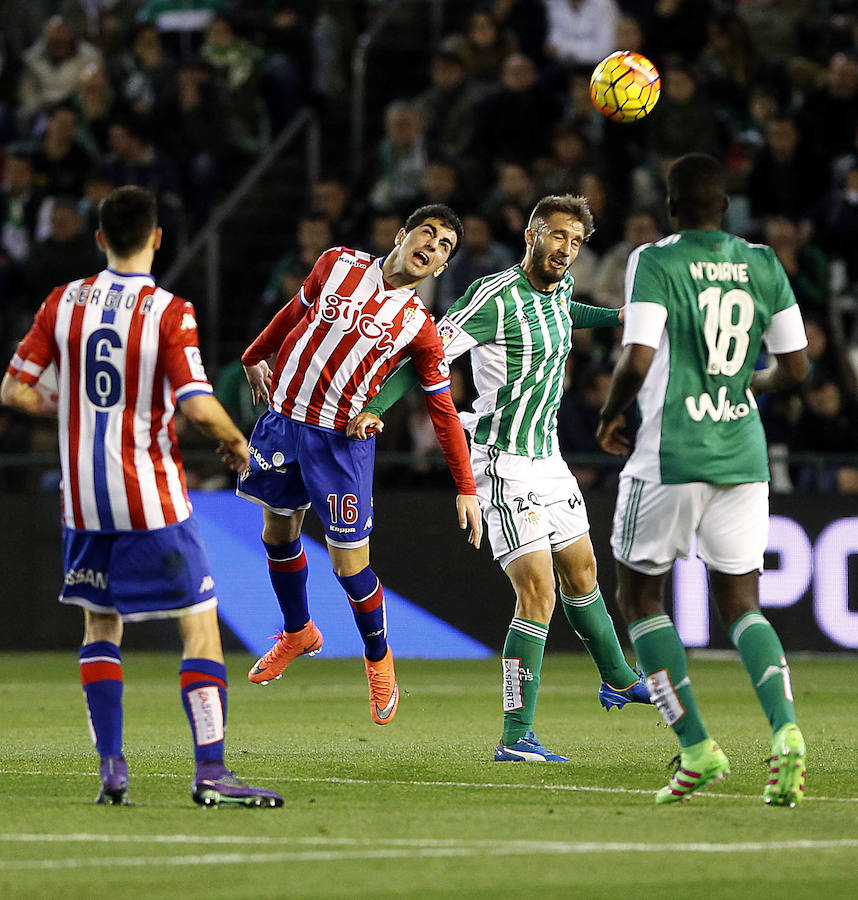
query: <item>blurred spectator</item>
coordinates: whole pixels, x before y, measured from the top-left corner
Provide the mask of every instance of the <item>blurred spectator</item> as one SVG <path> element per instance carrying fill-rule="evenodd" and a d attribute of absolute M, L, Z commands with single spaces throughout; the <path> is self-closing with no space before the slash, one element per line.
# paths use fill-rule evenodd
<path fill-rule="evenodd" d="M 853 286 L 858 285 L 858 252 L 856 252 L 856 236 L 858 236 L 858 161 L 846 172 L 844 181 L 823 197 L 817 208 L 816 222 L 818 238 L 823 245 L 841 260 L 848 285 Z"/>
<path fill-rule="evenodd" d="M 825 190 L 822 170 L 810 159 L 800 143 L 799 130 L 791 117 L 779 116 L 769 122 L 765 130 L 765 144 L 758 154 L 749 175 L 748 190 L 752 216 L 756 219 L 762 219 L 768 216 L 785 216 L 800 219 L 808 216 L 812 205 L 818 198 L 820 190 Z"/>
<path fill-rule="evenodd" d="M 58 5 L 55 1 L 52 6 L 59 6 L 59 12 L 67 21 L 73 32 L 99 48 L 106 58 L 110 56 L 111 52 L 128 44 L 134 29 L 137 13 L 141 5 L 140 0 L 62 0 Z"/>
<path fill-rule="evenodd" d="M 688 152 L 704 152 L 721 158 L 725 144 L 724 134 L 719 123 L 717 112 L 701 87 L 693 70 L 688 65 L 673 65 L 663 71 L 662 94 L 652 113 L 646 119 L 648 149 L 652 156 L 663 158 L 675 158 Z"/>
<path fill-rule="evenodd" d="M 599 411 L 607 398 L 611 379 L 611 371 L 608 367 L 594 366 L 586 370 L 581 380 L 581 391 L 567 390 L 562 399 L 557 418 L 557 427 L 560 450 L 565 457 L 581 454 L 590 454 L 604 459 L 607 464 L 615 459 L 600 448 L 595 436 L 599 421 Z M 599 466 L 585 463 L 569 465 L 583 490 L 602 487 L 616 480 L 616 468 L 611 465 Z"/>
<path fill-rule="evenodd" d="M 176 88 L 176 68 L 174 60 L 165 50 L 160 34 L 154 25 L 141 24 L 135 34 L 129 50 L 114 60 L 111 69 L 114 78 L 119 87 L 121 97 L 131 113 L 143 119 L 157 118 L 165 108 L 175 102 Z"/>
<path fill-rule="evenodd" d="M 171 159 L 151 143 L 147 126 L 141 121 L 129 116 L 117 119 L 109 126 L 109 138 L 110 152 L 104 160 L 104 167 L 116 185 L 135 185 L 153 190 L 159 198 L 180 198 L 181 190 L 176 169 Z"/>
<path fill-rule="evenodd" d="M 177 93 L 175 103 L 164 110 L 165 117 L 170 124 L 166 131 L 164 149 L 169 152 L 179 171 L 185 205 L 189 211 L 193 227 L 200 228 L 208 218 L 224 180 L 224 171 L 229 155 L 228 136 L 222 125 L 222 112 L 210 65 L 198 58 L 192 58 L 181 63 L 176 76 Z"/>
<path fill-rule="evenodd" d="M 375 256 L 385 256 L 393 245 L 396 234 L 403 225 L 403 220 L 401 216 L 395 213 L 381 212 L 372 217 L 370 224 L 369 233 L 364 243 L 360 247 Z"/>
<path fill-rule="evenodd" d="M 457 167 L 453 162 L 442 158 L 429 160 L 425 168 L 422 181 L 422 192 L 414 201 L 414 206 L 438 203 L 445 204 L 456 210 L 461 210 L 464 205 L 463 191 Z"/>
<path fill-rule="evenodd" d="M 495 0 L 490 7 L 501 31 L 507 30 L 513 34 L 520 50 L 535 61 L 541 68 L 545 62 L 544 56 L 547 33 L 547 16 L 543 0 Z"/>
<path fill-rule="evenodd" d="M 804 0 L 747 0 L 747 2 L 737 4 L 737 13 L 745 22 L 753 44 L 762 61 L 768 65 L 783 64 L 791 57 L 797 56 L 801 49 L 798 36 L 798 25 L 809 13 L 809 4 Z"/>
<path fill-rule="evenodd" d="M 578 183 L 578 193 L 586 197 L 595 221 L 595 229 L 586 246 L 593 252 L 600 256 L 622 238 L 623 226 L 623 217 L 619 199 L 605 178 L 593 169 L 582 173 Z"/>
<path fill-rule="evenodd" d="M 32 159 L 32 148 L 26 144 L 11 144 L 6 147 L 6 153 L 2 187 L 0 191 L 0 246 L 14 263 L 24 263 L 35 241 L 40 208 L 44 200 L 44 193 L 35 187 Z"/>
<path fill-rule="evenodd" d="M 415 98 L 414 105 L 424 124 L 428 153 L 433 156 L 438 155 L 457 158 L 464 154 L 470 143 L 474 121 L 474 112 L 477 96 L 467 79 L 465 66 L 460 54 L 449 49 L 442 49 L 433 56 L 430 69 L 430 87 Z"/>
<path fill-rule="evenodd" d="M 756 54 L 746 24 L 736 13 L 729 11 L 717 14 L 708 24 L 708 42 L 701 52 L 697 65 L 697 69 L 711 99 L 720 112 L 728 118 L 735 131 L 746 125 L 749 88 L 753 81 L 756 69 Z"/>
<path fill-rule="evenodd" d="M 647 52 L 658 67 L 663 68 L 670 64 L 680 63 L 693 64 L 707 41 L 707 22 L 710 17 L 710 5 L 708 0 L 655 0 L 645 28 Z"/>
<path fill-rule="evenodd" d="M 506 246 L 514 253 L 518 253 L 526 226 L 533 208 L 539 197 L 538 190 L 527 168 L 518 162 L 501 161 L 496 166 L 496 181 L 489 191 L 483 209 L 496 239 Z"/>
<path fill-rule="evenodd" d="M 264 326 L 277 310 L 292 299 L 322 253 L 334 245 L 331 224 L 323 214 L 316 212 L 302 216 L 298 221 L 293 245 L 283 252 L 273 267 L 260 300 L 260 308 L 255 311 L 254 316 Z"/>
<path fill-rule="evenodd" d="M 316 0 L 291 0 L 285 3 L 281 0 L 234 0 L 230 7 L 233 20 L 251 40 L 265 51 L 261 80 L 262 91 L 275 132 L 279 132 L 290 120 L 304 97 L 310 95 L 313 88 L 315 61 L 313 26 L 318 14 Z"/>
<path fill-rule="evenodd" d="M 313 184 L 312 195 L 314 209 L 327 219 L 331 228 L 332 244 L 360 249 L 362 208 L 354 196 L 350 186 L 344 179 L 330 175 L 322 177 Z"/>
<path fill-rule="evenodd" d="M 85 178 L 94 161 L 94 157 L 90 155 L 76 136 L 79 120 L 79 113 L 71 102 L 65 100 L 51 111 L 46 123 L 45 131 L 33 154 L 34 185 L 48 195 L 68 194 L 80 197 Z"/>
<path fill-rule="evenodd" d="M 23 129 L 26 133 L 36 114 L 47 110 L 70 97 L 78 87 L 80 76 L 88 64 L 101 62 L 101 54 L 92 44 L 78 38 L 62 16 L 55 15 L 48 20 L 36 42 L 25 51 L 19 89 L 19 114 Z"/>
<path fill-rule="evenodd" d="M 559 105 L 551 94 L 539 86 L 537 69 L 532 60 L 519 52 L 508 56 L 502 64 L 500 88 L 483 99 L 476 108 L 476 126 L 472 152 L 488 165 L 501 152 L 505 158 L 528 165 L 536 158 L 547 153 L 549 144 L 551 124 L 559 117 Z"/>
<path fill-rule="evenodd" d="M 594 65 L 616 49 L 616 33 L 620 10 L 615 0 L 545 0 L 547 20 L 546 55 L 564 67 L 581 64 Z"/>
<path fill-rule="evenodd" d="M 808 343 L 807 352 L 809 363 L 808 383 L 817 378 L 830 378 L 838 382 L 846 393 L 854 399 L 858 399 L 858 378 L 844 347 L 835 337 L 825 318 L 811 312 L 803 316 Z"/>
<path fill-rule="evenodd" d="M 34 246 L 25 265 L 25 279 L 28 300 L 32 310 L 36 309 L 53 288 L 80 277 L 81 273 L 95 274 L 105 267 L 104 256 L 98 251 L 93 234 L 84 232 L 84 221 L 77 209 L 77 201 L 75 197 L 61 196 L 53 201 L 50 216 L 50 232 L 48 237 Z"/>
<path fill-rule="evenodd" d="M 785 270 L 798 303 L 803 312 L 827 318 L 829 313 L 829 280 L 828 265 L 825 255 L 817 248 L 807 243 L 808 230 L 800 228 L 794 220 L 782 216 L 773 216 L 765 220 L 764 241 L 771 246 Z"/>
<path fill-rule="evenodd" d="M 619 308 L 625 304 L 625 275 L 628 258 L 633 249 L 646 243 L 653 243 L 661 238 L 657 220 L 651 212 L 644 210 L 633 212 L 625 218 L 623 240 L 615 244 L 605 252 L 599 262 L 593 289 L 593 297 L 596 303 L 605 307 Z"/>
<path fill-rule="evenodd" d="M 471 82 L 479 92 L 484 93 L 496 85 L 500 77 L 501 67 L 506 58 L 518 50 L 518 43 L 512 33 L 507 29 L 501 28 L 491 11 L 487 9 L 478 9 L 470 15 L 465 32 L 448 36 L 444 41 L 443 47 L 452 51 L 462 59 Z"/>
<path fill-rule="evenodd" d="M 554 126 L 551 144 L 551 155 L 537 159 L 533 165 L 533 172 L 540 194 L 565 194 L 576 191 L 579 178 L 592 164 L 592 160 L 589 143 L 581 133 L 569 124 L 561 121 Z"/>
<path fill-rule="evenodd" d="M 421 190 L 422 178 L 427 160 L 427 156 L 422 122 L 414 106 L 406 101 L 395 101 L 387 107 L 385 114 L 385 134 L 378 146 L 375 165 L 375 175 L 370 194 L 370 200 L 373 207 L 379 210 L 398 209 L 411 205 Z"/>
<path fill-rule="evenodd" d="M 266 109 L 260 98 L 261 70 L 264 53 L 261 48 L 236 35 L 229 18 L 218 15 L 211 20 L 206 29 L 204 41 L 200 49 L 200 56 L 213 67 L 220 97 L 221 119 L 225 118 L 231 144 L 244 153 L 256 155 L 269 139 L 269 126 Z"/>
<path fill-rule="evenodd" d="M 858 402 L 847 396 L 836 380 L 829 373 L 822 373 L 812 379 L 806 391 L 806 407 L 799 419 L 793 442 L 793 449 L 817 453 L 854 454 L 858 443 Z M 822 470 L 816 465 L 803 465 L 794 479 L 799 490 L 810 490 L 819 489 L 844 493 L 858 493 L 858 467 L 839 463 L 829 463 Z"/>
<path fill-rule="evenodd" d="M 85 67 L 81 74 L 78 89 L 71 100 L 79 111 L 80 118 L 77 135 L 90 154 L 95 157 L 105 154 L 109 148 L 108 136 L 109 124 L 115 108 L 115 93 L 102 63 L 91 63 Z"/>
<path fill-rule="evenodd" d="M 84 232 L 93 234 L 99 229 L 98 214 L 99 203 L 113 190 L 118 186 L 103 167 L 98 165 L 89 172 L 84 185 L 84 195 L 78 204 L 78 210 L 84 221 Z"/>
<path fill-rule="evenodd" d="M 469 286 L 479 278 L 492 273 L 505 270 L 515 263 L 515 257 L 511 250 L 495 240 L 489 223 L 485 215 L 478 213 L 471 213 L 463 216 L 462 220 L 464 231 L 462 247 L 451 261 L 447 270 L 438 278 L 438 289 L 434 311 L 438 315 L 443 315 L 456 300 L 463 295 Z"/>
<path fill-rule="evenodd" d="M 831 57 L 826 72 L 823 86 L 808 93 L 798 113 L 798 125 L 807 143 L 808 150 L 814 162 L 828 170 L 832 161 L 838 156 L 853 150 L 855 133 L 858 128 L 858 60 L 844 53 L 836 53 Z"/>

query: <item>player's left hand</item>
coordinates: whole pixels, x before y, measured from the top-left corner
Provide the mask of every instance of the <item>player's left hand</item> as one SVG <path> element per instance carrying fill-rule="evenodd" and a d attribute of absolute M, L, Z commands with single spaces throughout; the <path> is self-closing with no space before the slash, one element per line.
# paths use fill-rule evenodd
<path fill-rule="evenodd" d="M 352 439 L 364 440 L 383 431 L 384 425 L 383 421 L 373 413 L 364 411 L 352 418 L 349 422 L 346 429 L 346 436 Z"/>
<path fill-rule="evenodd" d="M 463 495 L 459 494 L 456 498 L 456 503 L 460 528 L 464 530 L 470 526 L 468 540 L 477 550 L 480 546 L 483 530 L 482 516 L 476 495 Z"/>
<path fill-rule="evenodd" d="M 625 425 L 625 419 L 623 415 L 619 415 L 610 420 L 600 419 L 599 425 L 596 434 L 597 441 L 603 450 L 614 455 L 628 455 L 630 443 L 627 437 L 620 432 Z"/>

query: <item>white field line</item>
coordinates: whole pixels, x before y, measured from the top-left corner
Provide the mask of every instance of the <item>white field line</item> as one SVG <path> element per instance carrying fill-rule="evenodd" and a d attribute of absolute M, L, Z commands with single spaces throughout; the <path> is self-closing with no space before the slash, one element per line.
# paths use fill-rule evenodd
<path fill-rule="evenodd" d="M 507 790 L 536 790 L 633 795 L 651 795 L 657 789 L 626 789 L 628 788 L 561 784 L 520 784 L 465 782 L 345 778 L 337 777 L 315 778 L 284 776 L 280 777 L 262 777 L 254 776 L 252 781 L 269 783 L 274 785 L 282 783 L 404 786 L 494 789 Z M 63 773 L 20 770 L 0 770 L 0 775 L 8 775 L 42 777 L 55 777 L 61 774 L 66 777 L 98 777 L 98 772 L 69 772 Z M 760 794 L 743 794 L 722 792 L 698 791 L 693 796 L 700 797 L 732 799 L 759 799 Z M 134 780 L 145 778 L 178 779 L 190 781 L 187 776 L 173 773 L 131 773 L 132 792 Z M 858 803 L 858 797 L 832 797 L 809 795 L 804 798 L 804 802 Z"/>
<path fill-rule="evenodd" d="M 618 843 L 539 841 L 388 840 L 388 847 L 377 847 L 378 840 L 311 838 L 272 838 L 262 841 L 257 837 L 240 838 L 175 835 L 134 836 L 80 834 L 76 835 L 0 835 L 0 840 L 27 842 L 182 843 L 260 843 L 308 846 L 308 849 L 266 853 L 214 853 L 165 856 L 44 859 L 0 861 L 0 871 L 84 869 L 109 867 L 180 866 L 251 864 L 361 860 L 461 857 L 487 857 L 517 855 L 570 855 L 616 853 L 741 853 L 838 850 L 858 848 L 858 839 L 714 843 Z"/>

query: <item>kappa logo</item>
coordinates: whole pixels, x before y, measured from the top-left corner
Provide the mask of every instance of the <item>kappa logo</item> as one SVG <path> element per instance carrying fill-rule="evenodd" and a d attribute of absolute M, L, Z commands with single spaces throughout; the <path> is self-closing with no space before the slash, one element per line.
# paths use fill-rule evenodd
<path fill-rule="evenodd" d="M 181 323 L 180 330 L 195 330 L 197 327 L 197 323 L 193 314 L 186 312 L 183 315 Z"/>
<path fill-rule="evenodd" d="M 211 575 L 206 575 L 202 580 L 199 587 L 198 592 L 200 594 L 213 590 L 215 586 L 213 578 Z"/>

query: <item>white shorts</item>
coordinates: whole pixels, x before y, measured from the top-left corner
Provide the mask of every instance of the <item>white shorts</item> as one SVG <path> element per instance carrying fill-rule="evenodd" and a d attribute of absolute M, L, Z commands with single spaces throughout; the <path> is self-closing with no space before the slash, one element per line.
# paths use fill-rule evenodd
<path fill-rule="evenodd" d="M 615 559 L 636 571 L 656 575 L 667 572 L 677 557 L 688 558 L 692 535 L 697 535 L 697 554 L 709 568 L 727 574 L 739 575 L 763 568 L 763 560 L 768 538 L 769 482 L 723 485 L 700 482 L 681 484 L 660 484 L 621 474 L 611 536 L 611 546 Z"/>
<path fill-rule="evenodd" d="M 587 512 L 577 481 L 560 455 L 543 458 L 535 458 L 517 455 L 482 445 L 472 444 L 471 461 L 477 487 L 477 493 L 494 556 L 504 568 L 521 555 L 543 549 L 558 552 L 573 543 L 589 531 Z"/>

